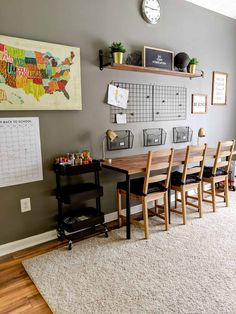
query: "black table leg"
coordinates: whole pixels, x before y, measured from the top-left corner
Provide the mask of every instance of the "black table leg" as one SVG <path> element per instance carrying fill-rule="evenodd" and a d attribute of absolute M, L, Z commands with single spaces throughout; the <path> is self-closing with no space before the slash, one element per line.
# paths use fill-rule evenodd
<path fill-rule="evenodd" d="M 169 225 L 171 222 L 171 189 L 169 184 L 168 191 L 168 207 L 169 221 Z"/>
<path fill-rule="evenodd" d="M 127 173 L 126 175 L 126 182 L 127 186 L 126 195 L 126 235 L 127 239 L 131 239 L 130 222 L 130 177 Z"/>

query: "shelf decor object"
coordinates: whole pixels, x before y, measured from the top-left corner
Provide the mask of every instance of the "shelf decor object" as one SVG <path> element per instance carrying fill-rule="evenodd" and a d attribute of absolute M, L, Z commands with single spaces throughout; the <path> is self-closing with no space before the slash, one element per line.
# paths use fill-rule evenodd
<path fill-rule="evenodd" d="M 114 63 L 121 64 L 123 63 L 123 58 L 124 54 L 126 51 L 126 49 L 121 42 L 113 42 L 111 46 L 109 47 L 114 61 Z"/>
<path fill-rule="evenodd" d="M 207 112 L 207 95 L 205 94 L 192 94 L 192 114 L 206 114 Z"/>
<path fill-rule="evenodd" d="M 151 129 L 144 129 L 143 132 L 143 142 L 145 147 L 154 146 L 164 145 L 166 141 L 166 138 L 167 134 L 163 128 L 153 128 Z"/>
<path fill-rule="evenodd" d="M 191 142 L 192 140 L 193 132 L 191 128 L 189 127 L 174 127 L 173 130 L 173 142 L 176 143 L 180 143 Z"/>
<path fill-rule="evenodd" d="M 227 103 L 228 76 L 228 74 L 223 72 L 218 72 L 214 71 L 213 73 L 212 90 L 212 105 L 226 105 Z"/>
<path fill-rule="evenodd" d="M 163 69 L 168 70 L 173 70 L 174 66 L 174 52 L 157 48 L 150 47 L 144 46 L 143 51 L 143 66 L 146 67 L 151 67 Z"/>
<path fill-rule="evenodd" d="M 191 59 L 190 58 L 188 54 L 184 52 L 179 52 L 181 53 L 176 54 L 174 58 L 174 65 L 179 71 L 184 73 L 184 72 L 186 69 Z"/>
<path fill-rule="evenodd" d="M 113 140 L 111 140 L 107 135 L 107 150 L 109 151 L 127 149 L 131 149 L 133 146 L 134 135 L 133 134 L 130 130 L 120 130 L 118 131 L 114 131 L 114 133 L 118 136 Z"/>
<path fill-rule="evenodd" d="M 189 73 L 190 73 L 194 74 L 196 71 L 197 64 L 200 62 L 196 59 L 198 58 L 192 58 L 189 63 L 187 67 L 188 74 Z"/>

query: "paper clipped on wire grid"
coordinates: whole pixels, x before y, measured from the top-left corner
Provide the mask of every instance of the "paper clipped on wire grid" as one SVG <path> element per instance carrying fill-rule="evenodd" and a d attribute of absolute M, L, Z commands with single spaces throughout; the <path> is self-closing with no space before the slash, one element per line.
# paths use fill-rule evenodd
<path fill-rule="evenodd" d="M 119 124 L 126 124 L 127 122 L 126 114 L 116 114 L 116 123 Z"/>
<path fill-rule="evenodd" d="M 111 84 L 109 84 L 108 89 L 108 104 L 125 109 L 127 109 L 127 104 L 128 100 L 129 90 L 117 87 Z"/>

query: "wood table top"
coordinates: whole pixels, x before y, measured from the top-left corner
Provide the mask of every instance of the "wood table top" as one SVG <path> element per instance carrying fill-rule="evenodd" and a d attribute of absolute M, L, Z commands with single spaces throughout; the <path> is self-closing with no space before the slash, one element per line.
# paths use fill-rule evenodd
<path fill-rule="evenodd" d="M 140 154 L 122 157 L 112 158 L 110 163 L 108 159 L 102 162 L 102 166 L 105 168 L 124 173 L 131 175 L 140 173 L 145 171 L 146 169 L 147 155 L 147 153 L 145 154 Z M 182 165 L 184 162 L 186 153 L 186 149 L 182 149 L 175 149 L 174 152 L 173 167 Z M 213 159 L 215 156 L 216 152 L 216 148 L 207 148 L 206 159 L 207 160 Z M 155 158 L 153 161 L 154 164 L 163 161 L 163 158 Z M 234 151 L 233 155 L 236 155 L 236 151 Z"/>

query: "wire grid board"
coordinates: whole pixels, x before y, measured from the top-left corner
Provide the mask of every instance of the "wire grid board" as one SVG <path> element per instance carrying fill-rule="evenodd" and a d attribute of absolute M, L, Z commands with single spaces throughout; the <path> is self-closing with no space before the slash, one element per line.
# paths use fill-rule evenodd
<path fill-rule="evenodd" d="M 111 106 L 110 113 L 111 122 L 116 124 L 116 114 L 126 114 L 127 123 L 138 122 L 163 121 L 174 120 L 185 120 L 187 113 L 187 90 L 185 87 L 173 86 L 165 86 L 141 84 L 126 83 L 118 82 L 113 83 L 115 86 L 129 90 L 129 97 L 127 107 L 127 109 L 120 108 Z"/>
<path fill-rule="evenodd" d="M 27 117 L 25 118 L 0 118 L 0 187 L 4 187 L 36 181 L 43 180 L 42 166 L 41 149 L 39 127 L 39 119 L 36 117 L 31 118 Z"/>

